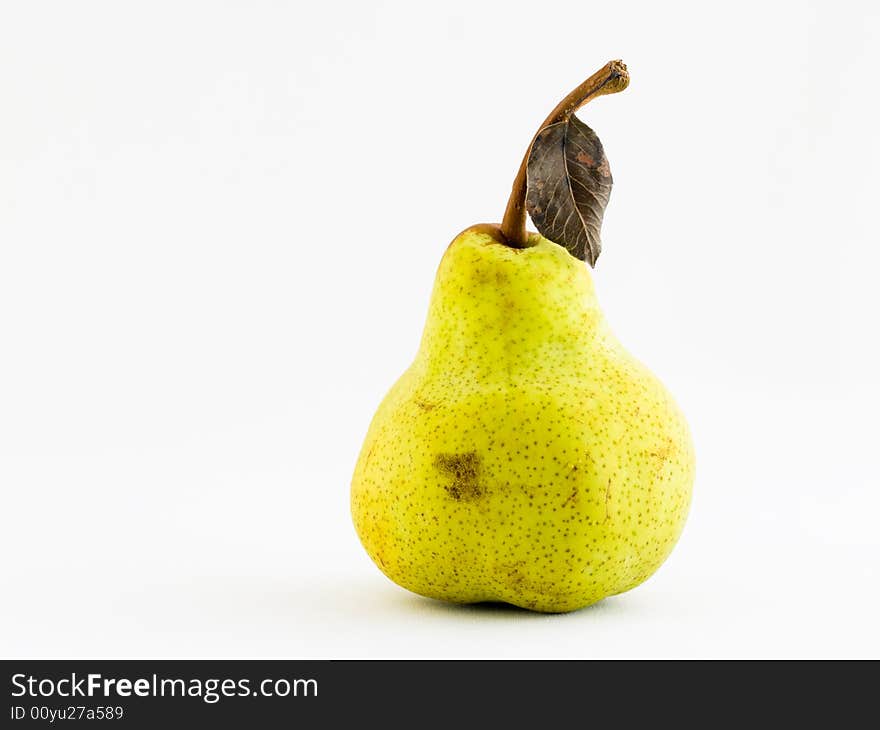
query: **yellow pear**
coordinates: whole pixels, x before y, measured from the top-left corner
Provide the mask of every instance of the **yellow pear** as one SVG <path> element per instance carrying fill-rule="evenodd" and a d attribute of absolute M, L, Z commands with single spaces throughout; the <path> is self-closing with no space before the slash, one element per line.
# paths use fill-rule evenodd
<path fill-rule="evenodd" d="M 465 231 L 450 244 L 439 267 L 422 342 L 414 362 L 385 397 L 370 426 L 352 481 L 352 514 L 359 537 L 371 558 L 390 579 L 417 594 L 455 602 L 501 601 L 543 612 L 569 611 L 635 587 L 651 575 L 669 554 L 684 526 L 694 474 L 694 455 L 686 422 L 663 385 L 616 341 L 599 309 L 589 271 L 563 248 L 533 233 L 528 248 L 510 248 L 480 229 Z"/>
<path fill-rule="evenodd" d="M 453 239 L 439 266 L 421 344 L 414 361 L 383 400 L 369 428 L 351 483 L 351 509 L 356 530 L 370 557 L 392 581 L 420 595 L 460 603 L 499 601 L 542 612 L 571 611 L 638 586 L 657 570 L 677 542 L 688 512 L 695 469 L 692 442 L 682 414 L 663 385 L 615 339 L 599 307 L 589 271 L 573 251 L 595 263 L 601 213 L 591 201 L 610 189 L 610 174 L 598 137 L 581 122 L 566 128 L 573 110 L 589 98 L 625 88 L 628 78 L 621 62 L 612 62 L 568 96 L 543 125 L 521 167 L 501 226 L 476 225 Z M 577 194 L 561 201 L 541 192 L 562 190 L 571 180 L 593 191 L 589 208 L 578 208 Z M 525 230 L 525 206 L 542 230 L 557 230 L 567 247 Z M 567 206 L 585 226 L 552 228 L 560 206 Z"/>

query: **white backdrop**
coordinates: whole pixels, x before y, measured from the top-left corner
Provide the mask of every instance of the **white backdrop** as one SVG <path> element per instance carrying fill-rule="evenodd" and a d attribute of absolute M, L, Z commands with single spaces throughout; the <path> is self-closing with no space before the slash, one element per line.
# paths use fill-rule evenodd
<path fill-rule="evenodd" d="M 515 2 L 351 2 L 10 2 L 0 11 L 0 654 L 11 657 L 83 656 L 424 657 L 880 656 L 877 333 L 878 67 L 880 12 L 872 2 L 653 3 Z M 499 220 L 517 165 L 535 128 L 562 95 L 612 57 L 626 61 L 633 81 L 625 93 L 597 100 L 581 114 L 602 138 L 616 181 L 603 232 L 605 248 L 594 276 L 601 303 L 621 341 L 667 383 L 691 421 L 699 472 L 689 525 L 668 563 L 645 586 L 572 615 L 544 616 L 509 609 L 448 606 L 411 595 L 384 579 L 360 547 L 349 518 L 348 487 L 358 449 L 376 405 L 416 352 L 437 263 L 450 238 L 470 223 Z"/>

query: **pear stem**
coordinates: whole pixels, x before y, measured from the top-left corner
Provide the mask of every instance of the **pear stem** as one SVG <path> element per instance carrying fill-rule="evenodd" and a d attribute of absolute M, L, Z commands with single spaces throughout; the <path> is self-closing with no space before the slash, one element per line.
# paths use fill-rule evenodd
<path fill-rule="evenodd" d="M 566 96 L 553 110 L 541 125 L 533 137 L 518 169 L 500 228 L 505 244 L 515 248 L 526 248 L 528 244 L 527 238 L 525 201 L 527 189 L 527 166 L 532 146 L 538 134 L 547 126 L 565 120 L 577 110 L 596 97 L 625 90 L 629 83 L 629 77 L 625 64 L 619 60 L 612 60 L 587 79 Z"/>

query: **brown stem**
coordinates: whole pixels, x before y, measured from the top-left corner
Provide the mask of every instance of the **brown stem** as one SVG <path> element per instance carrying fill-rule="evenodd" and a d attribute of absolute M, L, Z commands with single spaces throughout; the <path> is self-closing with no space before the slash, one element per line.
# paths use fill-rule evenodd
<path fill-rule="evenodd" d="M 619 60 L 613 60 L 587 79 L 564 98 L 554 109 L 541 125 L 529 145 L 516 176 L 500 228 L 501 233 L 507 245 L 517 248 L 527 248 L 526 216 L 525 203 L 527 180 L 527 165 L 530 152 L 538 133 L 547 126 L 566 119 L 578 109 L 596 97 L 621 91 L 629 85 L 629 77 L 625 64 Z"/>

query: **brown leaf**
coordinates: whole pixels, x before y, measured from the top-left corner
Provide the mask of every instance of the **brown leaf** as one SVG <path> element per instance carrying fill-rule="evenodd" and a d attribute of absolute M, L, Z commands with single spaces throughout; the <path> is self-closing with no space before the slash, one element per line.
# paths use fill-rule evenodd
<path fill-rule="evenodd" d="M 538 133 L 532 146 L 527 165 L 527 185 L 526 208 L 539 232 L 545 237 L 565 247 L 570 253 L 594 266 L 601 250 L 600 232 L 604 211 L 609 199 L 612 183 L 610 170 L 599 137 L 585 124 L 572 114 L 567 119 L 547 126 Z"/>

